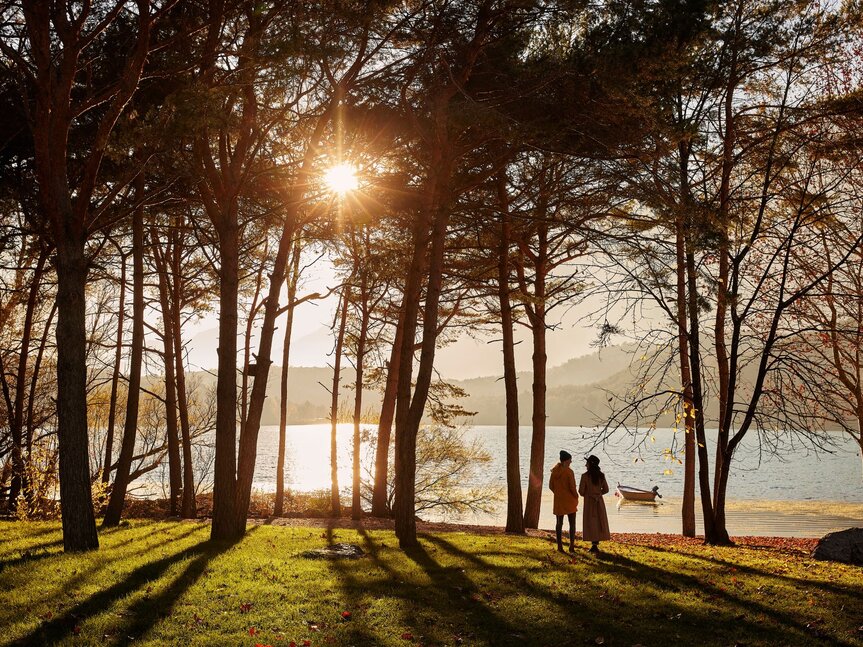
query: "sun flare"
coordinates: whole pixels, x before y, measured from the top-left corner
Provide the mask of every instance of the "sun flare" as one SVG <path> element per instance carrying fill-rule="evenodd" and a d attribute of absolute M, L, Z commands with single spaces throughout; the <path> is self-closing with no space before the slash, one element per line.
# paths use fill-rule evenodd
<path fill-rule="evenodd" d="M 352 191 L 358 188 L 358 180 L 355 168 L 348 164 L 342 163 L 331 167 L 325 173 L 324 178 L 325 182 L 331 191 L 335 193 L 342 194 Z"/>

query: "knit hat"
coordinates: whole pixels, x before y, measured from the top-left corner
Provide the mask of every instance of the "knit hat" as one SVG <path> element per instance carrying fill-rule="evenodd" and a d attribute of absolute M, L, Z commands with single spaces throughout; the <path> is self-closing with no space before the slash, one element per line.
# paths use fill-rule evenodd
<path fill-rule="evenodd" d="M 571 460 L 572 456 L 570 453 L 564 450 L 561 450 L 559 456 L 560 454 L 560 462 L 564 462 L 568 460 Z"/>

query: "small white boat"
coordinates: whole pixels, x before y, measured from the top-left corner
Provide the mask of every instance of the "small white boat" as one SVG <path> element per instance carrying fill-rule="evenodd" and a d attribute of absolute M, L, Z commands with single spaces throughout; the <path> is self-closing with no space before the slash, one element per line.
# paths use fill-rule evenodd
<path fill-rule="evenodd" d="M 657 496 L 662 499 L 662 497 L 658 492 L 658 486 L 654 486 L 651 491 L 622 485 L 618 483 L 616 494 L 624 500 L 631 501 L 654 502 Z"/>

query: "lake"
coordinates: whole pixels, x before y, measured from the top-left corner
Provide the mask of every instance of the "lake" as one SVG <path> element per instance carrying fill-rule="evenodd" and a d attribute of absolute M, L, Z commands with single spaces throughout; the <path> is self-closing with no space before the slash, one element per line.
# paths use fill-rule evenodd
<path fill-rule="evenodd" d="M 728 528 L 732 535 L 764 535 L 817 537 L 834 530 L 863 525 L 863 481 L 859 449 L 850 437 L 838 434 L 832 451 L 815 453 L 799 445 L 777 456 L 761 448 L 754 434 L 740 446 L 732 464 L 727 506 Z M 545 481 L 552 466 L 557 462 L 559 449 L 566 449 L 574 456 L 573 467 L 577 477 L 583 469 L 582 457 L 589 452 L 598 456 L 612 492 L 605 498 L 612 532 L 680 532 L 683 467 L 662 453 L 675 439 L 682 443 L 682 434 L 666 428 L 640 434 L 641 449 L 633 448 L 632 438 L 620 436 L 612 443 L 594 448 L 595 429 L 571 427 L 548 427 L 546 440 Z M 286 436 L 286 488 L 303 491 L 329 489 L 329 424 L 288 426 Z M 505 487 L 505 431 L 503 426 L 476 426 L 465 429 L 465 439 L 478 439 L 491 456 L 491 462 L 482 467 L 475 481 L 499 487 L 502 495 Z M 261 427 L 254 488 L 274 492 L 279 427 Z M 350 501 L 352 425 L 344 424 L 338 427 L 339 483 Z M 663 498 L 656 504 L 621 503 L 612 494 L 617 483 L 648 489 L 656 485 Z M 502 500 L 495 513 L 442 517 L 428 515 L 428 519 L 488 525 L 504 525 L 505 507 Z M 520 430 L 522 483 L 526 482 L 531 428 L 524 426 Z M 554 517 L 551 511 L 551 492 L 544 486 L 540 528 L 554 528 Z M 370 465 L 373 457 L 364 449 L 362 453 L 365 468 Z M 696 515 L 700 518 L 700 506 L 696 502 Z M 712 439 L 707 445 L 712 455 Z"/>

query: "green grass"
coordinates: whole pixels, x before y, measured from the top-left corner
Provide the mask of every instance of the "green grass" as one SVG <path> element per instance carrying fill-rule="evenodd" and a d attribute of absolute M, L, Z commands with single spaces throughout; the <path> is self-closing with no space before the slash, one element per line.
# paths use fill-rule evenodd
<path fill-rule="evenodd" d="M 421 536 L 421 548 L 406 554 L 398 549 L 393 532 L 254 526 L 240 543 L 225 546 L 208 542 L 209 527 L 204 524 L 134 521 L 101 534 L 101 550 L 87 554 L 63 554 L 60 529 L 57 523 L 0 523 L 0 643 L 4 644 L 133 645 L 288 645 L 292 641 L 324 645 L 604 645 L 863 645 L 863 568 L 818 562 L 774 550 L 606 543 L 601 557 L 588 556 L 583 543 L 573 560 L 551 550 L 552 544 L 537 538 L 443 532 Z M 358 560 L 331 561 L 302 558 L 301 551 L 343 541 L 360 544 L 368 555 Z"/>

